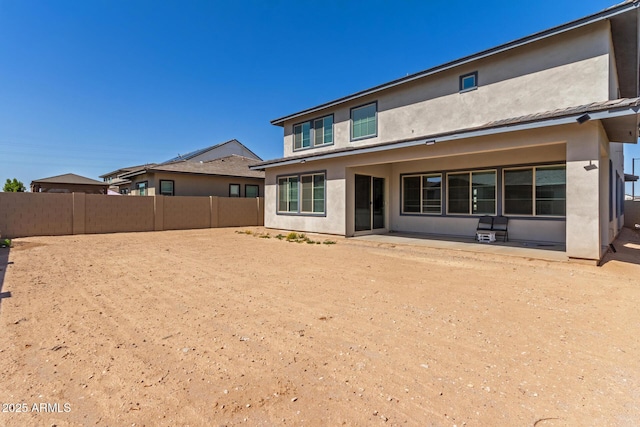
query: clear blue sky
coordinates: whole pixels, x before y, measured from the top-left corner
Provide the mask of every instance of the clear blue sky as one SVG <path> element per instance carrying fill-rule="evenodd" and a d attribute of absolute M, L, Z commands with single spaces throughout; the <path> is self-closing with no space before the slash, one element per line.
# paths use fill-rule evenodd
<path fill-rule="evenodd" d="M 31 180 L 71 172 L 94 178 L 123 166 L 166 160 L 172 156 L 236 138 L 266 160 L 283 156 L 282 129 L 271 125 L 270 120 L 600 11 L 617 2 L 613 0 L 470 1 L 426 0 L 365 1 L 331 0 L 319 2 L 272 0 L 257 1 L 25 0 L 0 0 L 0 180 L 17 177 L 28 187 Z M 635 146 L 626 153 L 629 172 L 632 157 L 640 157 L 640 151 Z"/>

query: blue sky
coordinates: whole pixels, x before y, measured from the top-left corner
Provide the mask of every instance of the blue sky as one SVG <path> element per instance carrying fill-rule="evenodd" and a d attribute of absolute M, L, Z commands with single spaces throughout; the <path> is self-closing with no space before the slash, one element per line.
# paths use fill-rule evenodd
<path fill-rule="evenodd" d="M 31 180 L 71 172 L 97 179 L 99 175 L 124 166 L 159 161 L 236 137 L 264 159 L 282 157 L 282 128 L 271 125 L 270 120 L 600 11 L 614 4 L 616 0 L 460 1 L 437 0 L 353 1 L 255 1 L 29 0 L 0 0 L 0 180 L 16 177 L 28 186 Z M 631 157 L 640 158 L 640 150 L 634 146 L 626 152 L 627 170 L 631 170 Z"/>

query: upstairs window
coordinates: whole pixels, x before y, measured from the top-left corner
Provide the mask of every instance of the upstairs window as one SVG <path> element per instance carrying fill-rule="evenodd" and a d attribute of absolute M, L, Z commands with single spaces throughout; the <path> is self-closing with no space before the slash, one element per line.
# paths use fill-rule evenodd
<path fill-rule="evenodd" d="M 460 76 L 459 81 L 459 89 L 461 92 L 471 90 L 477 88 L 478 82 L 477 83 L 478 77 L 478 73 L 477 71 L 467 74 Z"/>
<path fill-rule="evenodd" d="M 368 138 L 377 136 L 377 102 L 369 104 L 351 109 L 351 139 L 354 140 Z"/>
<path fill-rule="evenodd" d="M 293 129 L 294 139 L 294 150 L 298 150 L 308 148 L 312 146 L 319 146 L 333 144 L 333 115 L 329 115 L 324 117 L 294 125 Z"/>

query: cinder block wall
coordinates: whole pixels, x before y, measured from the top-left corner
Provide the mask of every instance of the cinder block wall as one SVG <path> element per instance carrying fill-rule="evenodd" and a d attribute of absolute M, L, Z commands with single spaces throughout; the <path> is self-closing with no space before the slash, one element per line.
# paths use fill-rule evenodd
<path fill-rule="evenodd" d="M 626 200 L 624 206 L 625 227 L 632 228 L 632 230 L 635 226 L 635 224 L 640 224 L 640 200 L 632 201 Z"/>
<path fill-rule="evenodd" d="M 150 196 L 146 197 L 93 195 L 81 193 L 68 194 L 42 193 L 0 193 L 0 235 L 7 238 L 24 237 L 40 235 L 58 235 L 153 231 L 240 226 L 258 226 L 264 224 L 264 198 L 186 197 Z"/>
<path fill-rule="evenodd" d="M 163 230 L 211 228 L 211 197 L 180 196 L 174 197 L 161 196 L 163 199 Z"/>
<path fill-rule="evenodd" d="M 0 192 L 0 235 L 6 238 L 11 238 L 19 236 L 48 235 L 68 235 L 73 233 L 73 194 L 39 193 L 18 193 Z"/>

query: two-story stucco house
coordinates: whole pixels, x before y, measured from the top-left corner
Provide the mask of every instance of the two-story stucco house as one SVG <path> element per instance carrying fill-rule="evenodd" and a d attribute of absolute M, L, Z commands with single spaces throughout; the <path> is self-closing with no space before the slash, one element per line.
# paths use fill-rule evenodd
<path fill-rule="evenodd" d="M 284 158 L 261 162 L 252 168 L 265 170 L 265 227 L 352 236 L 364 233 L 397 231 L 455 236 L 474 236 L 480 215 L 508 216 L 510 240 L 563 243 L 569 258 L 599 261 L 623 225 L 623 143 L 636 143 L 638 138 L 639 83 L 638 54 L 638 0 L 625 2 L 591 16 L 299 112 L 271 121 L 284 129 Z"/>

